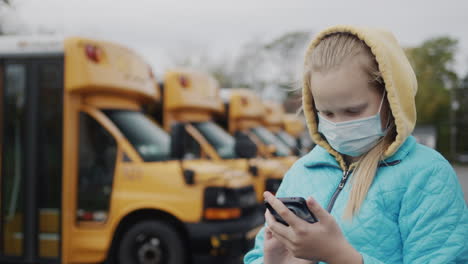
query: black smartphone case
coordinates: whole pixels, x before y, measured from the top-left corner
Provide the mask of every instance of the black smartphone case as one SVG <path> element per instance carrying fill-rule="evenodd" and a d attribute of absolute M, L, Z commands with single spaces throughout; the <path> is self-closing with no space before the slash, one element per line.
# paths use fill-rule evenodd
<path fill-rule="evenodd" d="M 301 197 L 284 197 L 282 198 L 278 198 L 286 207 L 296 215 L 302 219 L 310 223 L 314 223 L 318 221 L 312 212 L 308 208 L 305 199 Z M 275 218 L 279 222 L 287 226 L 289 226 L 286 221 L 284 221 L 280 215 L 273 209 L 269 203 L 265 201 L 265 206 Z"/>

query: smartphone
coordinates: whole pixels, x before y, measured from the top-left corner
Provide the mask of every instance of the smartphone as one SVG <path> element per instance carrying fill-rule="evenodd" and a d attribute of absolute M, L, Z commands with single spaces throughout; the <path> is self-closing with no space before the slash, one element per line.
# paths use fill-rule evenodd
<path fill-rule="evenodd" d="M 285 206 L 297 216 L 302 219 L 310 223 L 314 223 L 318 221 L 314 214 L 308 209 L 305 198 L 300 197 L 281 197 L 283 198 L 278 198 Z M 284 221 L 280 215 L 275 211 L 267 201 L 264 201 L 266 207 L 274 217 L 277 221 L 287 226 L 289 226 L 286 221 Z"/>

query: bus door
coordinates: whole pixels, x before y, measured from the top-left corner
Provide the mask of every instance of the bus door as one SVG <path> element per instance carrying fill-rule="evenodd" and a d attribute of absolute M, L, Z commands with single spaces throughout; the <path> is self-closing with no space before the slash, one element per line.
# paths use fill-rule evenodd
<path fill-rule="evenodd" d="M 62 144 L 63 84 L 63 55 L 49 55 L 33 58 L 24 56 L 16 58 L 11 57 L 0 59 L 0 180 L 0 263 L 60 263 L 61 225 Z"/>

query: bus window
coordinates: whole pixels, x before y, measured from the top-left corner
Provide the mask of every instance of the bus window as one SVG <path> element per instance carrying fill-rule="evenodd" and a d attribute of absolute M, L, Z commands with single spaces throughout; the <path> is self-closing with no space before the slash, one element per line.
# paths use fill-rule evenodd
<path fill-rule="evenodd" d="M 22 243 L 23 231 L 23 199 L 24 192 L 22 186 L 23 173 L 25 155 L 24 128 L 26 118 L 25 113 L 26 79 L 26 65 L 13 63 L 5 65 L 5 73 L 3 101 L 3 137 L 2 142 L 7 142 L 10 144 L 3 144 L 2 155 L 2 196 L 1 201 L 2 217 L 2 237 L 4 255 L 11 256 L 18 256 L 23 254 L 23 247 Z"/>
<path fill-rule="evenodd" d="M 236 158 L 235 147 L 235 139 L 221 128 L 217 125 L 211 122 L 199 122 L 191 124 L 197 128 L 200 132 L 206 139 L 216 150 L 219 155 L 222 159 L 232 159 Z"/>
<path fill-rule="evenodd" d="M 201 159 L 202 157 L 202 150 L 200 145 L 196 140 L 196 139 L 191 136 L 185 136 L 184 138 L 183 136 L 184 143 L 183 141 L 184 147 L 184 152 L 183 159 L 186 160 Z"/>
<path fill-rule="evenodd" d="M 38 181 L 39 233 L 39 256 L 44 257 L 59 257 L 60 224 L 62 163 L 62 119 L 63 67 L 63 60 L 49 60 L 37 62 L 37 82 L 39 94 L 38 99 L 39 103 L 37 140 L 38 148 L 41 154 L 37 156 Z"/>
<path fill-rule="evenodd" d="M 166 132 L 156 125 L 141 112 L 124 110 L 107 110 L 103 112 L 106 114 L 125 136 L 145 162 L 162 161 L 170 159 L 170 139 Z"/>
<path fill-rule="evenodd" d="M 290 151 L 288 147 L 282 142 L 274 136 L 274 134 L 270 132 L 270 131 L 263 127 L 259 126 L 259 127 L 252 128 L 253 133 L 262 140 L 263 143 L 267 145 L 272 145 L 276 147 L 276 156 L 285 157 L 283 156 L 288 156 Z"/>
<path fill-rule="evenodd" d="M 116 141 L 109 132 L 90 116 L 84 113 L 80 113 L 79 158 L 78 201 L 77 221 L 89 221 L 106 222 L 110 205 L 110 200 L 117 153 L 117 145 Z"/>

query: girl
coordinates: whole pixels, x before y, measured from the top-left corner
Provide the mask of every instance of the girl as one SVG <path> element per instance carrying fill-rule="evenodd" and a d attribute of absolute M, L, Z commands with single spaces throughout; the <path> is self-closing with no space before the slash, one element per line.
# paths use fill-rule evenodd
<path fill-rule="evenodd" d="M 267 209 L 265 214 L 266 226 L 257 234 L 255 246 L 244 258 L 245 263 L 289 263 L 300 264 L 321 262 L 334 263 L 468 263 L 468 211 L 458 179 L 450 164 L 437 152 L 417 143 L 411 135 L 416 121 L 415 97 L 417 86 L 415 75 L 403 51 L 391 33 L 375 29 L 346 26 L 335 26 L 320 33 L 310 44 L 305 57 L 303 88 L 303 108 L 311 137 L 318 144 L 313 150 L 295 163 L 285 176 L 277 195 L 281 197 L 297 196 L 308 197 L 307 204 L 311 212 L 318 218 L 319 222 L 311 224 L 304 221 L 288 210 L 279 200 L 269 193 L 264 194 L 265 198 L 289 225 L 284 225 L 276 221 Z"/>

